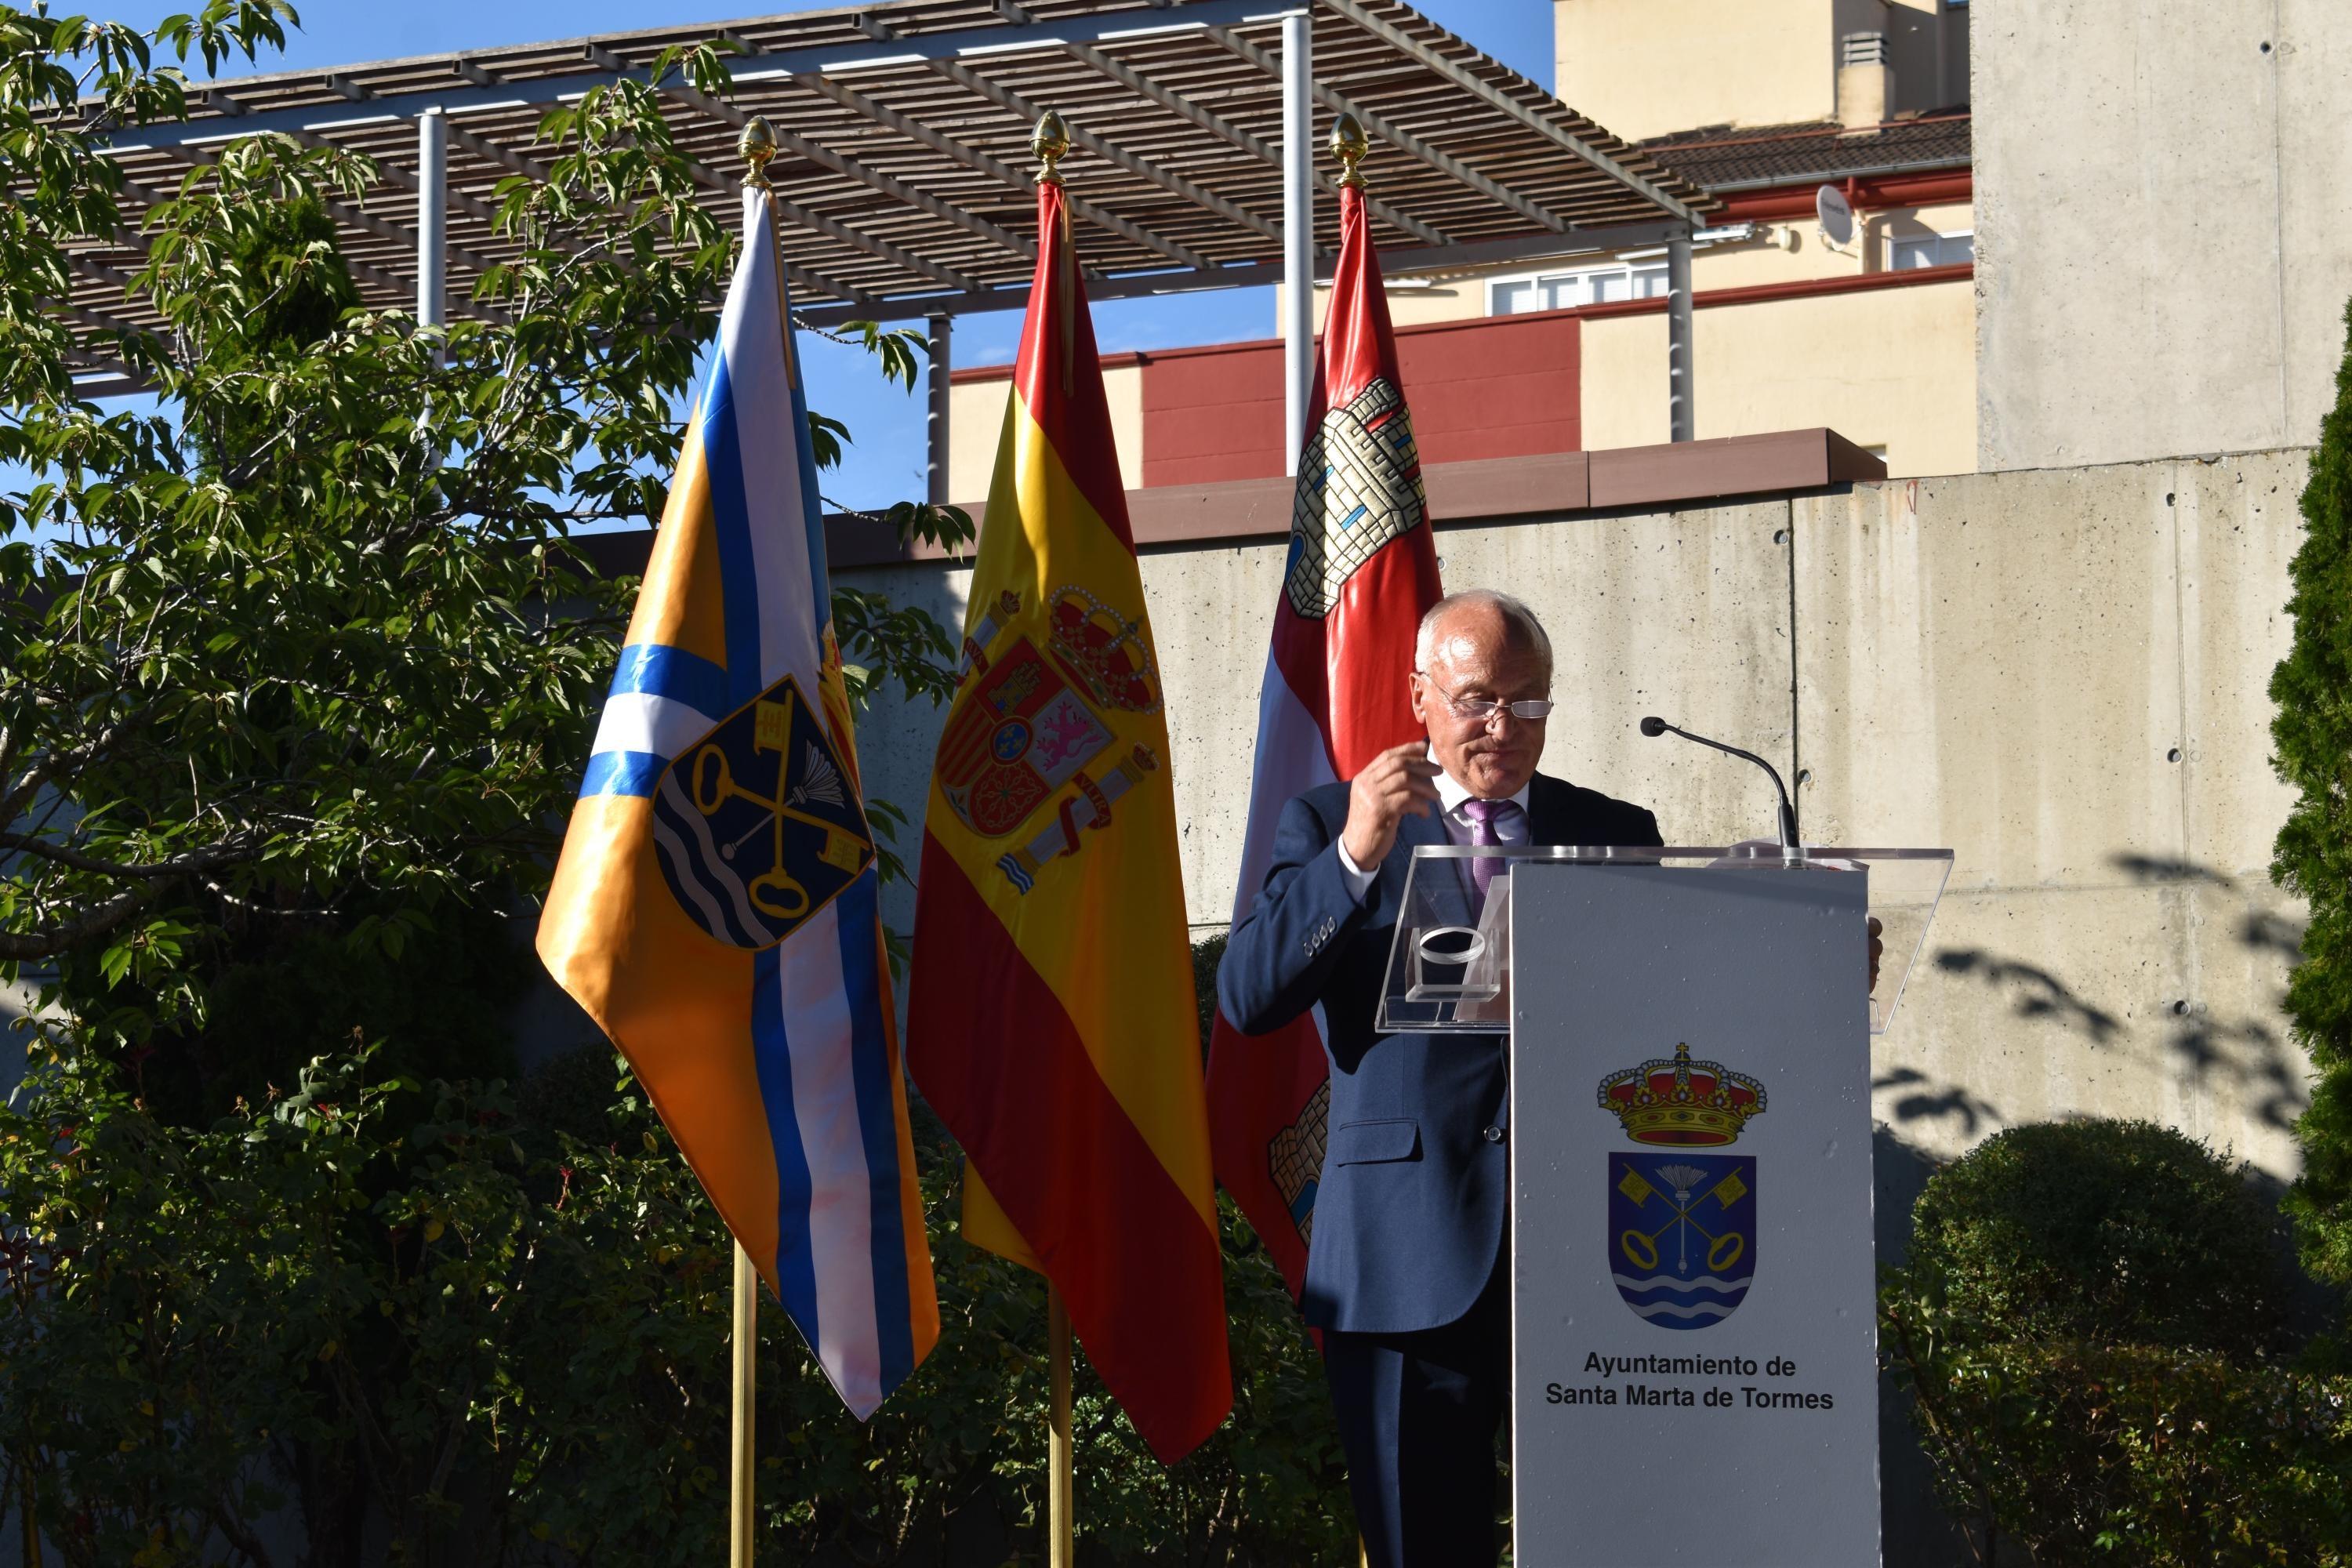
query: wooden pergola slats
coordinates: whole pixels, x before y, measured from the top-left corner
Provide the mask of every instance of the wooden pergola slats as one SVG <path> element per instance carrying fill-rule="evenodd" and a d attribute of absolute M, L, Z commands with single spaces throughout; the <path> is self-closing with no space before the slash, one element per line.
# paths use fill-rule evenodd
<path fill-rule="evenodd" d="M 452 312 L 488 314 L 470 299 L 482 270 L 519 252 L 494 226 L 500 180 L 546 177 L 552 149 L 536 134 L 546 109 L 622 79 L 644 80 L 663 50 L 722 37 L 740 48 L 730 100 L 709 100 L 673 77 L 661 88 L 674 133 L 697 160 L 713 209 L 733 222 L 736 128 L 754 113 L 768 120 L 781 148 L 771 167 L 799 302 L 813 320 L 903 319 L 1018 307 L 1034 261 L 1032 125 L 1043 108 L 1061 112 L 1075 143 L 1064 164 L 1091 291 L 1102 298 L 1263 284 L 1281 275 L 1284 16 L 1309 17 L 1318 138 L 1339 109 L 1355 110 L 1375 139 L 1369 171 L 1376 244 L 1420 271 L 1687 236 L 1708 204 L 1699 190 L 1398 0 L 1311 0 L 1286 8 L 1255 0 L 887 0 L 874 5 L 241 79 L 192 91 L 188 121 L 116 132 L 111 148 L 145 206 L 234 137 L 269 131 L 367 153 L 383 172 L 374 189 L 331 208 L 364 299 L 386 308 L 414 302 L 419 271 L 420 115 L 437 109 L 448 140 L 440 240 Z M 154 316 L 120 285 L 144 262 L 135 235 L 86 246 L 68 312 L 79 325 L 153 326 Z M 1318 202 L 1313 249 L 1324 257 L 1336 246 L 1336 202 Z"/>

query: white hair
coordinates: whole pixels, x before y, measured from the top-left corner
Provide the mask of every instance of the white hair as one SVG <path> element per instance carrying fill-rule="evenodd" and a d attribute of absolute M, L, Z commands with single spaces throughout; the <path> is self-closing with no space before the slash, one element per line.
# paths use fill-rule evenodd
<path fill-rule="evenodd" d="M 1549 637 L 1529 605 L 1514 595 L 1492 589 L 1469 589 L 1444 596 L 1431 606 L 1420 622 L 1415 643 L 1415 668 L 1425 671 L 1433 657 L 1437 626 L 1449 614 L 1460 608 L 1480 607 L 1492 609 L 1505 624 L 1507 641 L 1533 650 L 1540 655 L 1548 678 L 1554 665 Z"/>

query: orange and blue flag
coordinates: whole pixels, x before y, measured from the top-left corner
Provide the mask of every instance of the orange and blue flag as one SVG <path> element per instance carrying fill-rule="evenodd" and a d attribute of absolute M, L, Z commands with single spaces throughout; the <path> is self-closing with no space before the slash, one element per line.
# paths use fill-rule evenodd
<path fill-rule="evenodd" d="M 1040 252 L 971 585 L 961 680 L 940 740 L 925 819 L 908 1010 L 908 1062 L 916 1082 L 966 1152 L 965 1237 L 1047 1274 L 1090 1361 L 1154 1452 L 1172 1463 L 1216 1429 L 1231 1405 L 1226 1320 L 1162 683 L 1126 510 L 1100 368 L 1060 186 L 1049 176 L 1039 187 Z"/>
<path fill-rule="evenodd" d="M 835 633 L 815 471 L 770 195 L 747 188 L 745 245 L 724 308 L 719 342 L 648 564 L 539 929 L 537 948 L 550 971 L 623 1051 L 725 1222 L 782 1300 L 845 1404 L 862 1420 L 919 1363 L 939 1337 L 938 1306 L 918 1191 L 878 905 L 877 856 L 861 795 L 850 712 Z"/>

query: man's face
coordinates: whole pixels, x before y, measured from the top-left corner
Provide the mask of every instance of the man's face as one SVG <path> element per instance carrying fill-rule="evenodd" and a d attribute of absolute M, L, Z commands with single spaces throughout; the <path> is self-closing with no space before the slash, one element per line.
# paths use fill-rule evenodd
<path fill-rule="evenodd" d="M 1503 709 L 1485 721 L 1462 716 L 1455 705 L 1478 700 L 1507 703 L 1548 697 L 1550 674 L 1539 651 L 1509 646 L 1505 621 L 1488 606 L 1472 605 L 1450 615 L 1437 626 L 1427 665 L 1412 679 L 1412 710 L 1429 735 L 1435 761 L 1476 798 L 1501 799 L 1516 795 L 1535 773 L 1544 745 L 1546 721 L 1520 720 Z"/>

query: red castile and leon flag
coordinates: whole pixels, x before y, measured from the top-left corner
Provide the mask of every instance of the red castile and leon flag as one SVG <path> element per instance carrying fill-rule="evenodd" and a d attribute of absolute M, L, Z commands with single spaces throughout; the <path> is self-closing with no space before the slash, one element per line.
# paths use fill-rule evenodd
<path fill-rule="evenodd" d="M 1309 787 L 1353 777 L 1381 752 L 1422 733 L 1409 709 L 1408 680 L 1420 617 L 1441 595 L 1438 564 L 1377 256 L 1369 239 L 1362 189 L 1349 184 L 1340 190 L 1340 244 L 1297 476 L 1290 549 L 1264 679 L 1250 811 L 1234 914 L 1237 921 L 1258 894 L 1282 805 Z M 1302 1286 L 1325 1141 L 1328 1070 L 1320 1008 L 1270 1036 L 1244 1037 L 1220 1015 L 1215 1020 L 1208 1081 L 1214 1170 L 1268 1245 L 1296 1296 Z"/>

